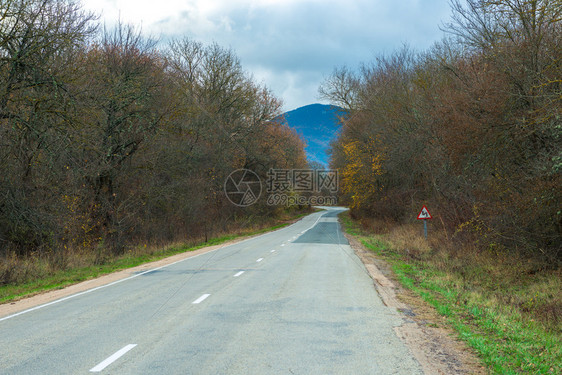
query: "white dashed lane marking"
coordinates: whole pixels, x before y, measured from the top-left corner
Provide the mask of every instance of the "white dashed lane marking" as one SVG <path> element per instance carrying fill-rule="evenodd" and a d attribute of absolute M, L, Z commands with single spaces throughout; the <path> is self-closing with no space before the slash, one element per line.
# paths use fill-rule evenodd
<path fill-rule="evenodd" d="M 210 296 L 210 294 L 204 294 L 196 300 L 191 303 L 193 304 L 198 304 L 200 303 Z"/>
<path fill-rule="evenodd" d="M 91 369 L 90 368 L 90 372 L 100 372 L 103 370 L 112 363 L 114 362 L 129 351 L 134 348 L 137 344 L 129 344 L 124 347 L 103 361 Z"/>

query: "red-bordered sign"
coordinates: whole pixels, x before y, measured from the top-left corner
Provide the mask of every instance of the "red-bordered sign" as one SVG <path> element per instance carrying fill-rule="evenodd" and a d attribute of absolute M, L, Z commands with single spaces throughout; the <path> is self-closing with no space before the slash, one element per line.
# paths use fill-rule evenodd
<path fill-rule="evenodd" d="M 418 220 L 432 219 L 432 217 L 427 208 L 424 204 L 420 212 L 417 217 Z"/>

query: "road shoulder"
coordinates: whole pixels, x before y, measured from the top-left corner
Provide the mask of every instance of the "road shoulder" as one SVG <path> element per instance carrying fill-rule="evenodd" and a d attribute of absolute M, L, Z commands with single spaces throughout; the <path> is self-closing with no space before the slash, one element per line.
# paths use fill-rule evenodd
<path fill-rule="evenodd" d="M 403 340 L 423 369 L 425 374 L 486 374 L 487 372 L 475 354 L 461 341 L 455 338 L 456 332 L 452 329 L 447 327 L 445 320 L 434 309 L 413 293 L 399 286 L 398 282 L 394 280 L 390 266 L 378 258 L 351 235 L 344 233 L 352 248 L 363 263 L 374 282 L 375 287 L 384 304 L 401 312 L 403 319 L 403 324 L 395 328 L 396 335 Z"/>
<path fill-rule="evenodd" d="M 181 253 L 162 259 L 108 274 L 59 289 L 48 291 L 14 301 L 0 304 L 0 318 L 1 318 L 45 304 L 53 302 L 59 299 L 63 298 L 124 279 L 149 270 L 165 266 L 176 262 L 212 251 L 243 241 L 256 236 L 245 236 L 217 245 L 202 248 L 192 251 L 188 251 Z"/>

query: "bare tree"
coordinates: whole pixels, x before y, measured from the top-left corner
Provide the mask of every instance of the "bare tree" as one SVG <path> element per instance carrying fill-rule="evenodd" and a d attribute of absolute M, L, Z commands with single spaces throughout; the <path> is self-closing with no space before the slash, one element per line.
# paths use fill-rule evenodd
<path fill-rule="evenodd" d="M 142 37 L 140 32 L 133 27 L 119 23 L 112 31 L 104 30 L 101 41 L 91 47 L 87 53 L 86 64 L 88 71 L 84 85 L 89 115 L 85 120 L 83 136 L 87 146 L 86 151 L 86 176 L 93 193 L 92 210 L 98 217 L 98 223 L 108 244 L 117 252 L 123 251 L 123 244 L 120 237 L 127 227 L 122 220 L 127 212 L 124 208 L 127 196 L 120 196 L 121 190 L 119 186 L 130 165 L 130 161 L 136 154 L 141 146 L 149 137 L 153 137 L 167 111 L 167 105 L 162 94 L 164 63 L 155 49 L 155 42 Z"/>
<path fill-rule="evenodd" d="M 60 151 L 66 149 L 68 130 L 72 125 L 73 99 L 67 85 L 72 78 L 69 69 L 73 64 L 75 53 L 95 32 L 94 16 L 81 10 L 80 6 L 73 1 L 27 0 L 9 0 L 0 2 L 0 139 L 2 144 L 0 158 L 4 163 L 0 164 L 0 219 L 5 232 L 0 234 L 21 251 L 27 251 L 32 248 L 40 248 L 53 239 L 52 228 L 56 219 L 56 210 L 47 205 L 57 194 L 58 189 L 49 182 L 56 179 L 57 163 Z"/>

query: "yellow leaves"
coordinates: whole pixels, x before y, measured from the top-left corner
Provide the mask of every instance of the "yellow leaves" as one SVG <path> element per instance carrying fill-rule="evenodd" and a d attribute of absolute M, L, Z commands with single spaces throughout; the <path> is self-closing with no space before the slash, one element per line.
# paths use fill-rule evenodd
<path fill-rule="evenodd" d="M 374 138 L 370 138 L 365 142 L 360 142 L 356 140 L 343 143 L 343 149 L 346 160 L 345 166 L 342 171 L 342 188 L 343 192 L 351 195 L 352 201 L 351 208 L 358 208 L 367 203 L 367 201 L 372 194 L 381 191 L 382 185 L 377 179 L 385 173 L 382 164 L 384 160 L 383 148 L 380 142 Z"/>
<path fill-rule="evenodd" d="M 95 220 L 89 216 L 90 211 L 85 211 L 79 206 L 82 202 L 80 197 L 76 195 L 70 195 L 64 194 L 60 196 L 63 203 L 64 202 L 66 209 L 66 215 L 61 216 L 61 219 L 64 220 L 62 240 L 73 244 L 81 246 L 86 249 L 92 247 L 94 243 L 100 241 L 102 238 L 96 238 L 96 229 L 100 227 L 100 222 Z M 91 207 L 91 211 L 96 211 L 100 206 L 97 204 Z"/>

